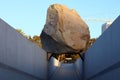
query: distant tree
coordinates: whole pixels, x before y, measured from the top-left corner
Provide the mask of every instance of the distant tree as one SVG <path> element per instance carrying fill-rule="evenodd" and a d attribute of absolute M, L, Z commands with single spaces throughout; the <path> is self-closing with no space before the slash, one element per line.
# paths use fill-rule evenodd
<path fill-rule="evenodd" d="M 87 49 L 95 42 L 97 38 L 93 38 L 89 40 L 87 47 Z"/>
<path fill-rule="evenodd" d="M 28 39 L 29 36 L 24 33 L 21 29 L 16 29 L 16 31 L 26 38 Z"/>
<path fill-rule="evenodd" d="M 35 35 L 32 37 L 27 35 L 20 29 L 16 29 L 16 31 L 29 40 L 34 43 L 41 48 L 42 46 L 40 36 L 36 35 Z"/>
<path fill-rule="evenodd" d="M 35 34 L 32 38 L 30 35 L 28 39 L 32 42 L 34 43 L 41 48 L 42 46 L 40 36 L 36 35 Z"/>
<path fill-rule="evenodd" d="M 75 60 L 79 58 L 80 58 L 79 54 L 74 54 L 70 56 Z"/>

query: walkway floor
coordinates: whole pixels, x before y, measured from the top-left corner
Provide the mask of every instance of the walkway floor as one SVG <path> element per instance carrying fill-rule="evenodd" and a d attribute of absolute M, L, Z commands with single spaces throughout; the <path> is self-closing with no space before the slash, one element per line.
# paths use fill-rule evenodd
<path fill-rule="evenodd" d="M 62 64 L 58 71 L 57 71 L 55 75 L 54 73 L 54 76 L 49 80 L 79 80 L 79 79 L 75 70 L 75 67 L 73 63 L 69 64 Z"/>

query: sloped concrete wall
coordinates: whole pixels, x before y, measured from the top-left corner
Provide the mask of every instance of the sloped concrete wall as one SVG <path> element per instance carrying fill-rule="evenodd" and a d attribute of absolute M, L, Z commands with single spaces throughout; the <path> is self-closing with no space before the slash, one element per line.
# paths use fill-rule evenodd
<path fill-rule="evenodd" d="M 0 80 L 40 80 L 40 79 L 36 77 L 29 74 L 23 72 L 11 67 L 4 64 L 0 63 Z M 41 78 L 41 80 L 42 80 L 42 79 Z"/>
<path fill-rule="evenodd" d="M 83 62 L 80 58 L 78 59 L 77 59 L 75 63 L 75 67 L 77 75 L 79 78 L 79 80 L 82 80 L 83 78 L 82 79 L 83 75 Z"/>
<path fill-rule="evenodd" d="M 46 52 L 35 45 L 25 38 L 9 25 L 2 20 L 0 18 L 0 63 L 2 63 L 9 66 L 24 72 L 39 78 L 45 80 L 46 80 L 47 76 L 47 63 Z M 0 75 L 2 75 L 1 73 Z"/>
<path fill-rule="evenodd" d="M 55 75 L 55 74 L 59 68 L 60 68 L 61 64 L 56 58 L 52 57 L 51 58 L 49 62 L 49 78 L 50 78 Z"/>
<path fill-rule="evenodd" d="M 85 56 L 85 80 L 119 80 L 120 78 L 120 15 L 107 30 L 100 36 L 97 40 L 90 48 L 86 53 Z"/>

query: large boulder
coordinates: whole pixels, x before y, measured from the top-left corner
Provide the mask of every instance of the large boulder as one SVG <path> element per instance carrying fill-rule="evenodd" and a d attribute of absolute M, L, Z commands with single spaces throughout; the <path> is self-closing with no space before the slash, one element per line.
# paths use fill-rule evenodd
<path fill-rule="evenodd" d="M 47 15 L 46 23 L 42 32 L 41 37 L 41 38 L 43 49 L 47 51 L 47 52 L 56 53 L 76 53 L 83 50 L 85 48 L 88 41 L 90 37 L 89 33 L 89 29 L 87 25 L 85 23 L 77 13 L 76 11 L 72 9 L 68 9 L 66 6 L 58 4 L 54 4 L 52 5 L 48 8 Z"/>

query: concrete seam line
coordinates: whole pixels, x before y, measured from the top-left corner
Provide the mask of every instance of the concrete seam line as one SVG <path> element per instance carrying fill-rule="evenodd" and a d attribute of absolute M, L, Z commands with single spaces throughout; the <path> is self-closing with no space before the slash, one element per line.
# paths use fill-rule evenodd
<path fill-rule="evenodd" d="M 61 65 L 58 69 L 57 67 L 54 72 L 53 72 L 49 78 L 49 80 L 53 77 L 53 75 L 57 73 L 59 71 L 60 71 L 62 64 Z"/>
<path fill-rule="evenodd" d="M 80 76 L 80 72 L 78 72 L 76 67 L 75 64 L 74 62 L 74 64 L 75 72 L 79 80 L 80 78 L 79 74 Z"/>

